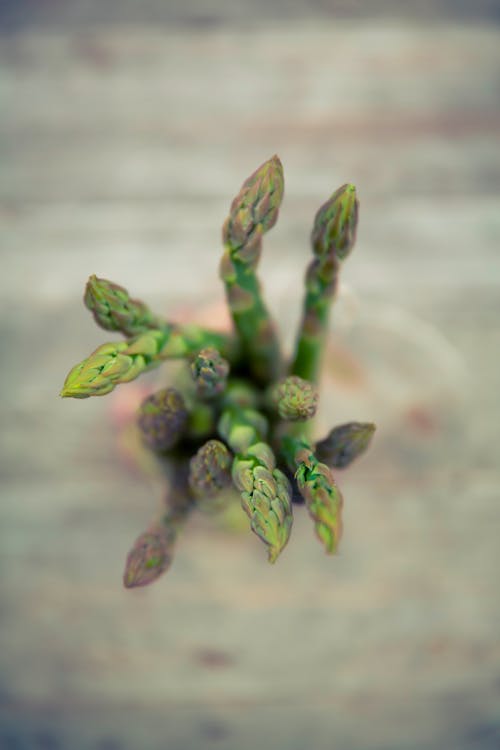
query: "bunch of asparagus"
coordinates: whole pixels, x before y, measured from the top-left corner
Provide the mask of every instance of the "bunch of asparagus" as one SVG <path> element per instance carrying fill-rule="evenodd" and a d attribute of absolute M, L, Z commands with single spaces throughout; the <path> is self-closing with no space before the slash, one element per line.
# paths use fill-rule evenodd
<path fill-rule="evenodd" d="M 168 466 L 170 487 L 165 512 L 135 542 L 126 561 L 124 584 L 128 588 L 150 584 L 170 567 L 177 537 L 190 513 L 196 508 L 216 509 L 220 493 L 233 485 L 254 532 L 266 546 L 269 563 L 275 562 L 289 540 L 293 521 L 293 502 L 304 502 L 318 537 L 328 554 L 336 553 L 342 532 L 342 496 L 331 469 L 346 467 L 368 447 L 375 425 L 354 422 L 334 427 L 325 438 L 313 444 L 310 431 L 318 403 L 318 382 L 331 304 L 335 294 L 341 264 L 354 246 L 358 216 L 358 202 L 353 184 L 341 186 L 317 212 L 311 235 L 313 258 L 306 272 L 303 314 L 292 359 L 287 362 L 280 350 L 276 329 L 265 304 L 256 273 L 264 235 L 276 222 L 284 188 L 282 164 L 276 155 L 259 167 L 244 183 L 232 203 L 222 231 L 224 251 L 219 269 L 235 329 L 229 335 L 197 326 L 181 326 L 154 315 L 143 302 L 132 298 L 123 287 L 91 275 L 83 299 L 100 327 L 123 334 L 125 339 L 102 345 L 69 372 L 61 393 L 62 397 L 84 398 L 102 395 L 173 358 L 185 361 L 180 384 L 151 394 L 141 405 L 137 421 L 144 443 Z"/>

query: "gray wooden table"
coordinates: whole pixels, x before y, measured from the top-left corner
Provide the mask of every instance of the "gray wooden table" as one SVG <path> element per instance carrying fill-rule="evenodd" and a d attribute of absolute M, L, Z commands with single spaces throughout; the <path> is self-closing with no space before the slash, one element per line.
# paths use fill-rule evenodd
<path fill-rule="evenodd" d="M 279 21 L 280 3 L 266 3 L 247 26 L 243 6 L 215 3 L 212 15 L 195 2 L 186 6 L 145 3 L 141 15 L 128 3 L 126 22 L 93 4 L 5 4 L 0 51 L 1 388 L 0 619 L 0 750 L 103 750 L 277 747 L 289 750 L 492 749 L 500 746 L 499 460 L 498 455 L 500 335 L 500 39 L 495 2 L 419 4 L 420 14 L 392 16 L 392 3 L 373 3 L 371 17 L 350 12 L 346 2 L 336 18 L 328 4 L 301 5 Z M 380 427 L 371 453 L 339 478 L 346 499 L 345 535 L 339 557 L 326 559 L 299 509 L 291 542 L 275 568 L 267 565 L 257 540 L 198 517 L 190 524 L 170 574 L 151 589 L 126 593 L 120 585 L 125 552 L 162 500 L 161 480 L 127 465 L 115 422 L 128 386 L 107 399 L 60 401 L 57 394 L 68 368 L 105 339 L 79 301 L 89 273 L 114 279 L 169 315 L 198 310 L 222 297 L 217 275 L 221 222 L 244 176 L 276 151 L 286 167 L 286 198 L 280 222 L 266 243 L 263 269 L 271 302 L 288 342 L 298 315 L 311 218 L 320 202 L 345 180 L 357 183 L 362 207 L 358 246 L 346 265 L 331 340 L 330 375 L 322 390 L 325 425 L 349 419 L 375 419 Z"/>

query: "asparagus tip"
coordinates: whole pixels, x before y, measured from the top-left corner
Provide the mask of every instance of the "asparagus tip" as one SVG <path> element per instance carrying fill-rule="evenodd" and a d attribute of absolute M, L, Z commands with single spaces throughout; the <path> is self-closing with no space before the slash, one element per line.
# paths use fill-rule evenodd
<path fill-rule="evenodd" d="M 312 383 L 302 378 L 292 375 L 280 381 L 275 388 L 273 395 L 277 411 L 282 419 L 290 421 L 305 421 L 312 418 L 316 413 L 318 401 L 318 392 Z"/>
<path fill-rule="evenodd" d="M 141 534 L 128 554 L 123 579 L 124 587 L 128 589 L 145 586 L 153 582 L 170 567 L 172 561 L 173 543 L 175 536 L 162 531 L 151 531 Z"/>

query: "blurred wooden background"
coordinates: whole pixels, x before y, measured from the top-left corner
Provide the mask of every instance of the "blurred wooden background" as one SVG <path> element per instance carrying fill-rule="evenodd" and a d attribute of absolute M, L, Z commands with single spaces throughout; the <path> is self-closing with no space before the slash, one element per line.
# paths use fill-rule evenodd
<path fill-rule="evenodd" d="M 0 13 L 0 205 L 1 467 L 0 540 L 0 750 L 250 749 L 258 746 L 321 750 L 493 750 L 500 747 L 499 461 L 500 271 L 500 7 L 495 0 L 423 2 L 213 2 L 32 2 L 2 2 Z M 186 314 L 222 297 L 217 274 L 221 224 L 232 197 L 248 173 L 276 151 L 284 162 L 287 192 L 280 221 L 266 243 L 262 274 L 287 341 L 298 316 L 311 219 L 320 202 L 345 180 L 357 183 L 362 207 L 358 246 L 344 269 L 342 294 L 334 314 L 330 377 L 323 390 L 325 426 L 348 419 L 375 419 L 379 426 L 372 452 L 339 477 L 346 499 L 345 536 L 339 558 L 325 558 L 299 508 L 291 543 L 276 566 L 268 567 L 257 540 L 249 534 L 231 534 L 205 518 L 192 519 L 170 574 L 149 591 L 124 592 L 120 580 L 126 552 L 162 499 L 161 481 L 128 466 L 116 438 L 116 416 L 133 384 L 104 400 L 60 401 L 57 395 L 67 370 L 105 339 L 79 301 L 89 273 L 114 279 L 168 314 Z"/>

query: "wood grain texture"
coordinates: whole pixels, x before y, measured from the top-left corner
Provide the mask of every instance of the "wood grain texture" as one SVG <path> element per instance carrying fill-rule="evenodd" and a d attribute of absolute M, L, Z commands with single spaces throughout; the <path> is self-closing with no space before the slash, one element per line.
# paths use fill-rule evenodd
<path fill-rule="evenodd" d="M 166 24 L 172 27 L 183 28 L 212 29 L 219 26 L 260 26 L 271 21 L 287 22 L 294 21 L 318 22 L 351 19 L 364 20 L 368 18 L 391 22 L 395 19 L 425 22 L 482 21 L 498 23 L 500 16 L 497 0 L 392 0 L 293 0 L 254 0 L 250 3 L 240 0 L 213 0 L 208 4 L 202 0 L 191 0 L 183 3 L 158 0 L 142 0 L 139 4 L 134 0 L 68 0 L 3 0 L 0 10 L 0 28 L 9 31 L 30 28 L 69 28 L 73 30 L 100 25 L 112 26 L 119 22 L 132 25 L 145 23 L 149 25 Z"/>
<path fill-rule="evenodd" d="M 498 571 L 498 431 L 500 175 L 500 43 L 496 27 L 343 21 L 278 24 L 251 29 L 107 25 L 82 30 L 69 4 L 59 30 L 39 22 L 3 39 L 0 48 L 0 206 L 1 474 L 0 533 L 0 749 L 130 750 L 134 748 L 298 748 L 492 750 L 498 746 L 500 681 Z M 358 247 L 346 265 L 323 393 L 324 427 L 348 419 L 373 419 L 380 424 L 371 453 L 338 478 L 346 498 L 345 537 L 339 558 L 325 558 L 299 508 L 291 544 L 273 569 L 250 534 L 231 534 L 200 516 L 192 520 L 169 576 L 148 591 L 124 592 L 120 580 L 126 551 L 161 502 L 161 480 L 128 467 L 118 447 L 112 415 L 120 406 L 114 398 L 62 402 L 56 397 L 67 369 L 105 339 L 79 300 L 91 272 L 112 278 L 166 313 L 180 314 L 223 296 L 216 270 L 220 249 L 220 227 L 233 194 L 251 169 L 277 151 L 285 166 L 286 196 L 279 224 L 266 240 L 263 264 L 270 301 L 288 341 L 298 316 L 310 225 L 315 209 L 339 183 L 354 181 L 362 198 Z"/>

